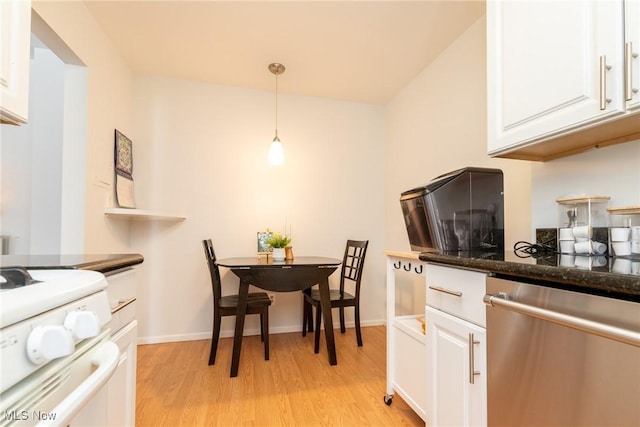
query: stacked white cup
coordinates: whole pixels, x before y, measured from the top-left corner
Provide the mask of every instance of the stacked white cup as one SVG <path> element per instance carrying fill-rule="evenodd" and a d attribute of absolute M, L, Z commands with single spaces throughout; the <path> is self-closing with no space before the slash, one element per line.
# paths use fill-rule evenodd
<path fill-rule="evenodd" d="M 632 226 L 631 229 L 631 253 L 636 254 L 640 254 L 640 225 L 638 226 Z"/>
<path fill-rule="evenodd" d="M 607 245 L 601 242 L 592 239 L 592 232 L 593 230 L 591 226 L 577 226 L 570 229 L 574 238 L 574 251 L 578 254 L 594 254 L 601 255 L 605 253 L 607 249 Z"/>
<path fill-rule="evenodd" d="M 614 256 L 627 256 L 631 254 L 632 245 L 632 241 L 630 240 L 631 234 L 632 229 L 628 227 L 610 227 L 610 234 L 611 244 Z M 638 239 L 640 242 L 640 227 L 637 228 Z M 639 252 L 640 254 L 640 247 Z"/>
<path fill-rule="evenodd" d="M 575 243 L 575 238 L 573 234 L 573 228 L 559 228 L 559 238 L 558 236 L 559 243 L 559 248 L 561 253 L 566 254 L 573 254 L 575 251 L 574 247 Z"/>

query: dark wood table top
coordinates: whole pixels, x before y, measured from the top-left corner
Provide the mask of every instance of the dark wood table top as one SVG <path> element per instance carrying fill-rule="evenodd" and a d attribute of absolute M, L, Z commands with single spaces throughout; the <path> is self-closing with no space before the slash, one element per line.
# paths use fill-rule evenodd
<path fill-rule="evenodd" d="M 278 261 L 274 261 L 271 256 L 267 257 L 266 256 L 260 257 L 236 257 L 220 259 L 215 262 L 220 266 L 232 269 L 241 268 L 280 268 L 293 266 L 296 267 L 315 267 L 336 266 L 341 264 L 341 260 L 335 258 L 311 256 L 297 256 L 292 260 Z"/>
<path fill-rule="evenodd" d="M 267 258 L 249 257 L 226 258 L 215 261 L 219 266 L 228 268 L 244 282 L 269 291 L 284 292 L 300 291 L 325 281 L 341 264 L 341 260 L 333 258 L 321 257 L 308 257 L 300 256 L 292 260 L 280 261 L 273 261 L 272 257 Z"/>

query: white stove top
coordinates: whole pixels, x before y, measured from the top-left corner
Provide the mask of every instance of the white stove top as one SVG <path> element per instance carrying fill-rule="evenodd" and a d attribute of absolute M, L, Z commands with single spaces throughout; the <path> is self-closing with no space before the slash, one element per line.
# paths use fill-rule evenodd
<path fill-rule="evenodd" d="M 95 271 L 67 269 L 65 270 L 28 270 L 31 277 L 39 282 L 25 286 L 0 291 L 0 329 L 4 328 L 18 322 L 40 314 L 65 304 L 107 288 L 107 282 L 103 274 Z"/>

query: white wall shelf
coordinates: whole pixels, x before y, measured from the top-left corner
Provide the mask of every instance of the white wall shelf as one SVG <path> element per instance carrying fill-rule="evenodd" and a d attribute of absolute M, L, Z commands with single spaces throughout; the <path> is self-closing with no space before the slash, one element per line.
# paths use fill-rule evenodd
<path fill-rule="evenodd" d="M 137 220 L 157 220 L 178 221 L 182 221 L 187 218 L 183 215 L 178 215 L 155 211 L 147 210 L 123 208 L 108 208 L 104 210 L 107 217 Z"/>

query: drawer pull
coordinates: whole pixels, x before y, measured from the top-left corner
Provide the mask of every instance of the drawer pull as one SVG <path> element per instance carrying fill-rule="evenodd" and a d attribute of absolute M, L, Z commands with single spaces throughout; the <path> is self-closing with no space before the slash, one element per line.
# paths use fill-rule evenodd
<path fill-rule="evenodd" d="M 136 301 L 136 297 L 132 298 L 131 299 L 118 301 L 118 305 L 110 311 L 113 314 L 123 309 L 127 306 L 131 304 Z"/>
<path fill-rule="evenodd" d="M 462 292 L 455 291 L 449 290 L 445 288 L 434 286 L 429 286 L 428 288 L 433 290 L 451 295 L 458 297 L 462 297 Z"/>

